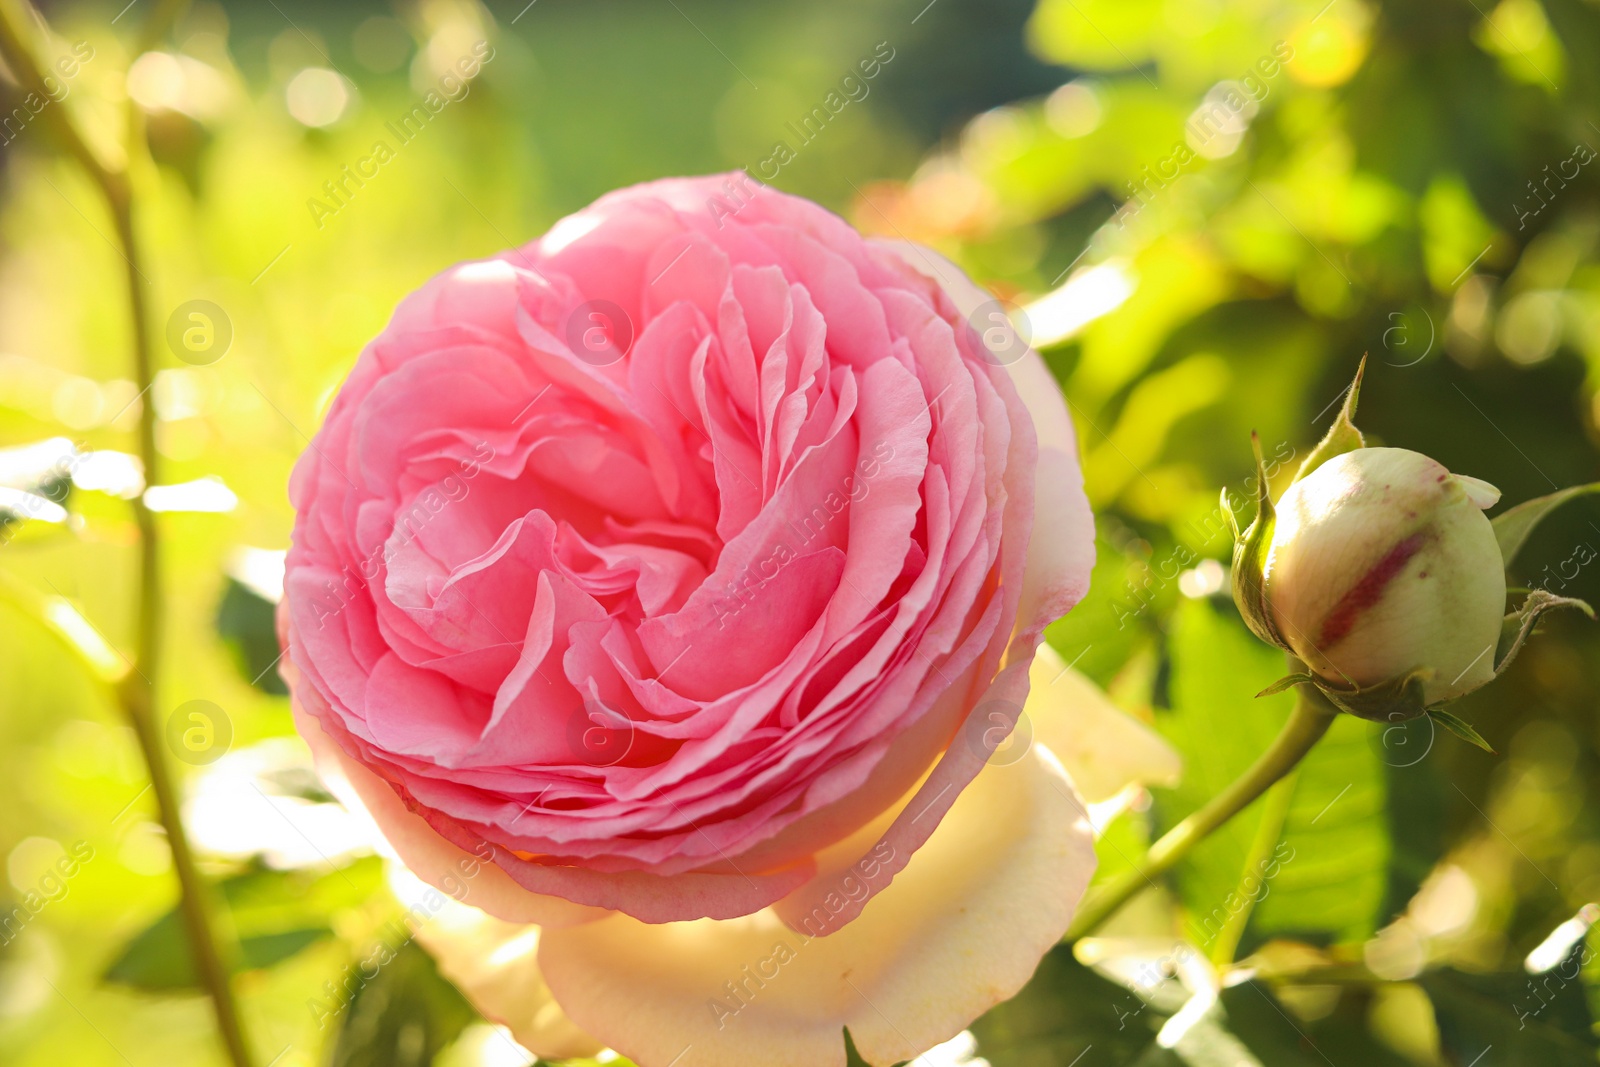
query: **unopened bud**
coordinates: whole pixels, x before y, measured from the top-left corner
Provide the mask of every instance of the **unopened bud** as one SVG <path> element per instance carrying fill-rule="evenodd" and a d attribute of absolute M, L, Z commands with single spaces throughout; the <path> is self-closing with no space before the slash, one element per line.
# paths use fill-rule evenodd
<path fill-rule="evenodd" d="M 1277 518 L 1264 570 L 1263 594 L 1277 634 L 1309 668 L 1334 688 L 1365 690 L 1422 671 L 1423 701 L 1430 707 L 1480 687 L 1494 676 L 1506 594 L 1503 564 L 1495 533 L 1484 511 L 1498 500 L 1499 490 L 1481 480 L 1454 474 L 1426 455 L 1398 448 L 1360 448 L 1332 457 L 1290 487 L 1277 504 Z"/>

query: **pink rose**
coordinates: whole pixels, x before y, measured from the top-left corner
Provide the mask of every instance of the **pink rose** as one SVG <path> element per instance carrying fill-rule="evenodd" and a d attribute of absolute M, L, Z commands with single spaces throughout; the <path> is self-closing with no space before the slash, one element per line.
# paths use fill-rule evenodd
<path fill-rule="evenodd" d="M 611 193 L 523 249 L 448 269 L 407 299 L 357 363 L 291 480 L 297 523 L 288 559 L 283 622 L 298 720 L 331 781 L 372 816 L 392 852 L 421 878 L 486 912 L 455 944 L 478 961 L 453 971 L 480 1005 L 540 1052 L 572 1051 L 533 1020 L 550 996 L 563 1025 L 658 1067 L 692 1044 L 679 1064 L 842 1063 L 841 1024 L 869 1058 L 892 1063 L 946 1038 L 1020 985 L 1063 931 L 1094 864 L 1087 825 L 1062 767 L 1043 745 L 972 783 L 1019 716 L 1041 631 L 1085 593 L 1093 533 L 1068 415 L 1042 360 L 1013 338 L 984 347 L 992 304 L 947 262 L 918 247 L 869 241 L 828 211 L 736 176 L 660 181 Z M 786 993 L 748 985 L 740 1008 L 727 996 L 747 966 L 795 974 Z M 538 965 L 496 981 L 492 959 L 532 958 Z M 693 932 L 719 929 L 728 937 L 678 955 Z M 894 907 L 868 905 L 893 882 Z M 667 1006 L 687 994 L 698 1018 Z M 803 989 L 811 1008 L 783 1009 Z M 641 982 L 667 998 L 649 1006 Z"/>

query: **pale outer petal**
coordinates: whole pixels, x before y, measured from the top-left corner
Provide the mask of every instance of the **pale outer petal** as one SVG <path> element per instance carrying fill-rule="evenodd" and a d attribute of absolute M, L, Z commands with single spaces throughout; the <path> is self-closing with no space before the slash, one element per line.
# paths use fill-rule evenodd
<path fill-rule="evenodd" d="M 1030 669 L 1030 691 L 1024 709 L 1034 742 L 1051 748 L 1086 801 L 1096 805 L 1116 796 L 1132 783 L 1176 786 L 1182 772 L 1181 756 L 1157 731 L 1117 707 L 1096 684 L 1066 665 L 1052 647 L 1041 643 Z"/>
<path fill-rule="evenodd" d="M 416 938 L 434 958 L 442 974 L 490 1019 L 506 1025 L 520 1044 L 542 1058 L 555 1059 L 590 1056 L 602 1050 L 602 1044 L 576 1027 L 557 1004 L 538 969 L 536 956 L 541 935 L 540 927 L 504 922 L 475 908 L 448 900 L 438 914 L 418 928 Z"/>
<path fill-rule="evenodd" d="M 956 1035 L 988 1008 L 1016 993 L 1064 932 L 1096 864 L 1084 809 L 1057 759 L 1040 746 L 1012 765 L 989 765 L 957 800 L 933 834 L 888 887 L 870 900 L 857 919 L 827 937 L 809 938 L 786 927 L 770 909 L 742 919 L 647 925 L 620 914 L 596 923 L 543 933 L 539 966 L 561 1006 L 577 1025 L 645 1067 L 840 1067 L 845 1061 L 841 1029 L 847 1025 L 864 1059 L 877 1065 L 904 1061 Z M 727 983 L 744 989 L 735 1001 Z"/>
<path fill-rule="evenodd" d="M 423 881 L 448 894 L 465 883 L 465 900 L 503 918 L 524 923 L 534 922 L 552 926 L 587 922 L 610 914 L 604 909 L 575 904 L 559 898 L 533 894 L 517 884 L 503 869 L 446 841 L 419 816 L 410 811 L 388 783 L 344 753 L 321 728 L 315 718 L 296 707 L 294 713 L 298 731 L 311 748 L 319 776 L 345 807 L 367 824 L 372 845 L 380 853 L 403 864 Z"/>

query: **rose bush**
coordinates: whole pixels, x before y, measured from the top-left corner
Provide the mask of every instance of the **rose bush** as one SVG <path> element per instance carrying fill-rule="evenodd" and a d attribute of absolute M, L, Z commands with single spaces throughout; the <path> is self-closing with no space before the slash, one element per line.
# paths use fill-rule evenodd
<path fill-rule="evenodd" d="M 871 1061 L 895 1062 L 945 1039 L 1023 983 L 1064 929 L 1094 864 L 1085 810 L 1047 744 L 979 774 L 1021 711 L 1041 630 L 1084 595 L 1092 558 L 1092 525 L 1061 394 L 1035 353 L 990 352 L 967 320 L 987 299 L 949 264 L 921 248 L 870 241 L 816 205 L 763 188 L 729 206 L 724 178 L 661 181 L 609 194 L 523 249 L 449 269 L 406 299 L 351 372 L 290 483 L 297 518 L 280 622 L 298 721 L 332 786 L 372 818 L 395 857 L 432 886 L 466 886 L 469 905 L 427 934 L 444 967 L 482 1007 L 541 1055 L 567 1055 L 604 1042 L 645 1064 L 843 1063 L 842 1024 Z"/>

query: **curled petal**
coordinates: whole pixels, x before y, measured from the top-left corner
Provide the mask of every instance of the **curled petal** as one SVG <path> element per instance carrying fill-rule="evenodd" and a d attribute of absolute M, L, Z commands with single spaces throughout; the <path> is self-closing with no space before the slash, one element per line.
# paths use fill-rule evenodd
<path fill-rule="evenodd" d="M 425 882 L 447 893 L 460 884 L 467 884 L 465 899 L 487 912 L 513 922 L 559 926 L 592 921 L 607 914 L 603 909 L 574 904 L 561 898 L 531 894 L 516 884 L 506 872 L 478 855 L 455 846 L 436 833 L 421 817 L 408 810 L 394 790 L 375 774 L 348 756 L 324 733 L 316 720 L 295 706 L 296 727 L 310 745 L 320 777 L 342 804 L 370 825 L 373 845 L 380 853 L 403 864 Z"/>

